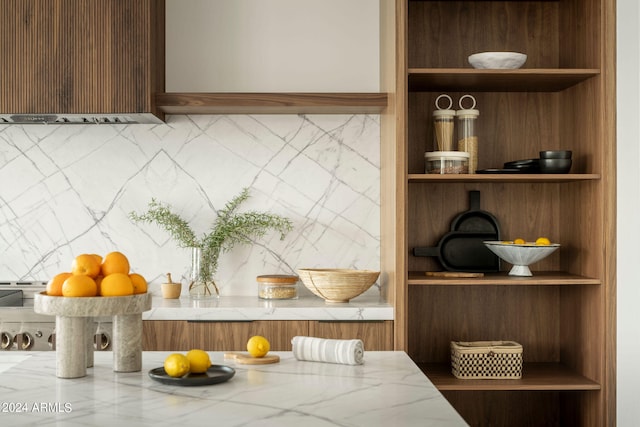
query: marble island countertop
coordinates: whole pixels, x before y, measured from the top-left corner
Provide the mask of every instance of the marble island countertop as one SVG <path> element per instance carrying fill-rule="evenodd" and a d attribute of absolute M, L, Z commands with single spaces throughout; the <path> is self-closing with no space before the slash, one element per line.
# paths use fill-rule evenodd
<path fill-rule="evenodd" d="M 185 387 L 162 384 L 148 377 L 148 371 L 161 366 L 168 352 L 143 352 L 143 367 L 141 372 L 123 373 L 112 372 L 112 352 L 96 352 L 93 366 L 86 377 L 74 379 L 58 379 L 55 374 L 55 352 L 12 352 L 13 365 L 0 374 L 0 419 L 3 425 L 114 425 L 161 426 L 165 425 L 206 426 L 368 426 L 463 426 L 467 424 L 404 352 L 373 352 L 366 352 L 364 365 L 343 365 L 295 360 L 291 352 L 273 352 L 281 357 L 280 363 L 265 365 L 236 365 L 232 360 L 225 360 L 222 352 L 209 352 L 213 363 L 231 366 L 236 370 L 235 376 L 225 383 L 203 386 Z"/>

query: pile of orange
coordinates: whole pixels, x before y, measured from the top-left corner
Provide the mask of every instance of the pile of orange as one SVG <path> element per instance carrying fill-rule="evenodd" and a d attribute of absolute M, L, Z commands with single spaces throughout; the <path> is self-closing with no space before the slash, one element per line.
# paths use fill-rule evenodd
<path fill-rule="evenodd" d="M 123 296 L 147 293 L 147 281 L 142 275 L 130 272 L 130 266 L 128 258 L 120 252 L 115 251 L 109 253 L 103 257 L 96 254 L 82 254 L 75 257 L 72 263 L 71 271 L 57 274 L 49 281 L 46 287 L 46 294 L 52 296 L 78 297 L 113 296 Z"/>

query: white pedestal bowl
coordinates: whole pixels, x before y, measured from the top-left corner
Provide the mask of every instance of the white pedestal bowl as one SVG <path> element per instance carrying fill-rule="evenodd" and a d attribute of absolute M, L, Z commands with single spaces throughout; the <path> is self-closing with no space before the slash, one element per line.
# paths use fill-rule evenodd
<path fill-rule="evenodd" d="M 510 270 L 509 275 L 514 276 L 531 276 L 533 275 L 528 266 L 543 259 L 558 249 L 560 244 L 541 245 L 529 244 L 522 244 L 506 243 L 498 241 L 484 241 L 486 247 L 503 260 L 513 265 L 512 269 Z"/>

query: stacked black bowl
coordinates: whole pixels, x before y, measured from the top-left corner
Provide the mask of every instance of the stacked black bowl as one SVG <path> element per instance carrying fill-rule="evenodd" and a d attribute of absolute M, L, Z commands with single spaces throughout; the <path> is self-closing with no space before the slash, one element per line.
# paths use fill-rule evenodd
<path fill-rule="evenodd" d="M 572 151 L 568 150 L 548 150 L 539 152 L 540 157 L 538 163 L 540 172 L 547 174 L 558 174 L 567 173 L 570 171 L 572 163 Z"/>

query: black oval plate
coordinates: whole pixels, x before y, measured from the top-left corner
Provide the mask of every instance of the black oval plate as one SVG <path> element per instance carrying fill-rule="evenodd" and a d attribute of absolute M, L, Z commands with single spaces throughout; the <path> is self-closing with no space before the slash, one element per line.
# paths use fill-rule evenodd
<path fill-rule="evenodd" d="M 518 174 L 523 173 L 523 170 L 519 168 L 506 168 L 502 169 L 498 168 L 489 168 L 487 169 L 476 170 L 477 175 L 478 174 Z"/>
<path fill-rule="evenodd" d="M 171 377 L 165 372 L 164 367 L 155 368 L 149 371 L 149 376 L 153 379 L 164 384 L 182 386 L 195 386 L 210 385 L 225 382 L 232 378 L 235 374 L 235 370 L 229 366 L 223 365 L 212 365 L 205 373 L 199 374 L 193 374 L 191 373 L 183 377 Z"/>

